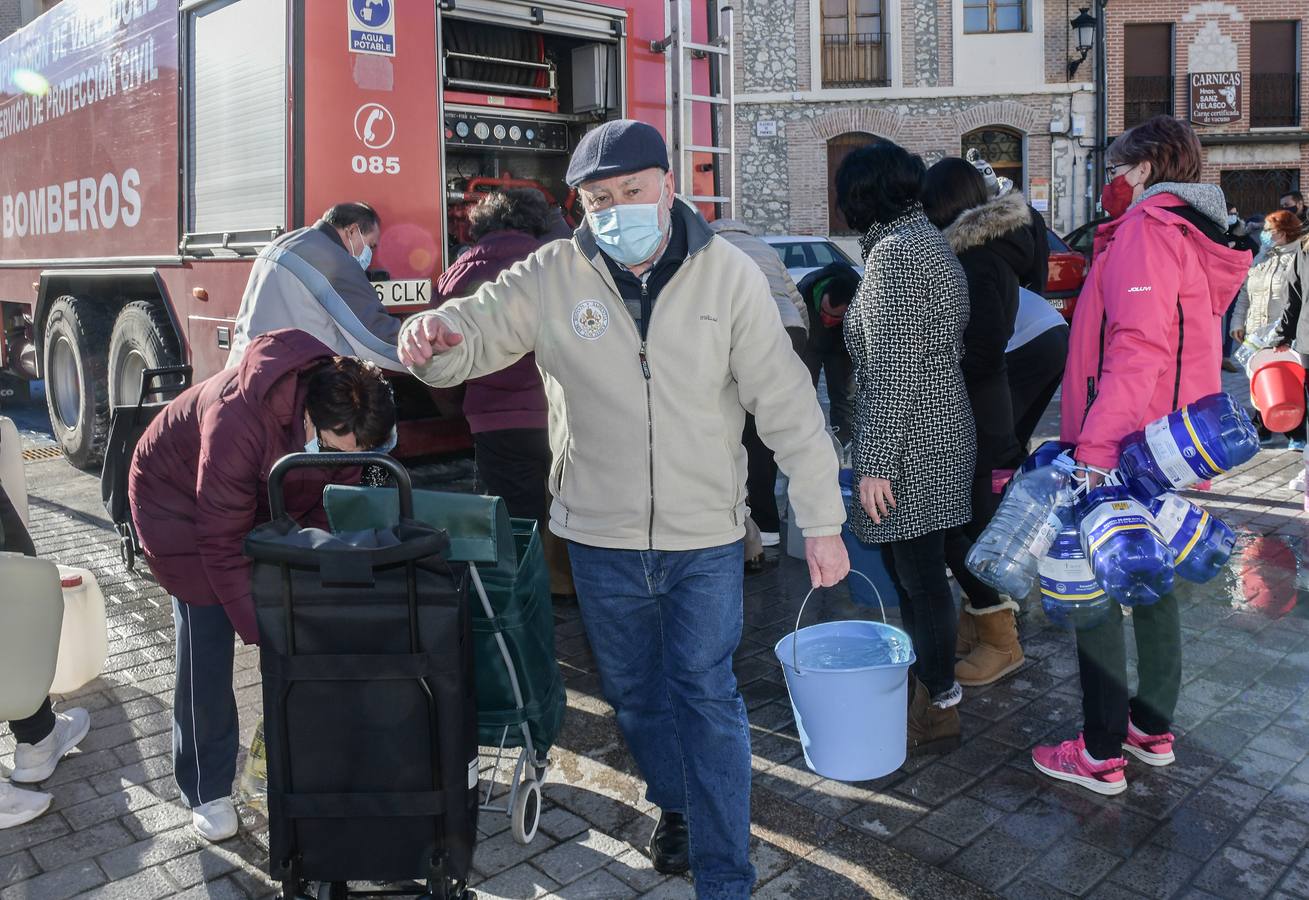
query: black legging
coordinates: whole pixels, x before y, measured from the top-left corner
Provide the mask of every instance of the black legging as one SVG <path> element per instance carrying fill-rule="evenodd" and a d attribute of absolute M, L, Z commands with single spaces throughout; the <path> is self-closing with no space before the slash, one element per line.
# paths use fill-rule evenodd
<path fill-rule="evenodd" d="M 1050 329 L 1006 355 L 1006 365 L 1019 450 L 1025 455 L 1030 440 L 1062 380 L 1067 357 L 1070 331 L 1065 324 Z M 1011 467 L 1016 467 L 1022 460 L 1014 460 Z"/>
<path fill-rule="evenodd" d="M 883 562 L 902 595 L 901 614 L 904 630 L 910 635 L 916 657 L 912 670 L 934 698 L 950 690 L 954 683 L 956 632 L 957 623 L 953 598 L 946 573 L 944 531 L 935 531 L 915 538 L 881 545 Z"/>
<path fill-rule="evenodd" d="M 4 489 L 0 486 L 0 534 L 3 538 L 3 550 L 33 557 L 37 556 L 30 535 L 16 509 Z M 48 696 L 33 715 L 21 720 L 11 720 L 9 723 L 17 743 L 36 744 L 50 734 L 55 724 L 55 717 Z"/>

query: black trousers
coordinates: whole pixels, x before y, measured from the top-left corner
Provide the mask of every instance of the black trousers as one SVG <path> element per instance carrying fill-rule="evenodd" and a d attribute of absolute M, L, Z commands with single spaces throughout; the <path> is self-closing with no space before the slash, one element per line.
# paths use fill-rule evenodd
<path fill-rule="evenodd" d="M 543 530 L 548 526 L 550 500 L 548 484 L 552 456 L 547 429 L 506 429 L 477 433 L 473 436 L 478 483 L 484 493 L 502 497 L 511 517 L 536 519 Z"/>
<path fill-rule="evenodd" d="M 1032 436 L 1062 380 L 1067 357 L 1070 332 L 1068 326 L 1058 326 L 1047 331 L 1005 356 L 1017 439 L 1020 449 L 1025 453 Z"/>
<path fill-rule="evenodd" d="M 844 341 L 843 325 L 826 327 L 817 315 L 812 315 L 809 338 L 804 356 L 811 375 L 812 383 L 817 386 L 820 374 L 826 376 L 830 422 L 842 444 L 852 441 L 855 412 L 854 368 Z"/>
<path fill-rule="evenodd" d="M 747 473 L 747 494 L 751 517 L 761 532 L 780 532 L 780 519 L 775 493 L 778 470 L 773 451 L 764 444 L 757 432 L 754 416 L 747 415 L 742 441 L 747 453 L 748 468 Z"/>
<path fill-rule="evenodd" d="M 1002 598 L 993 588 L 976 578 L 966 566 L 966 558 L 974 543 L 990 522 L 996 508 L 996 499 L 992 491 L 992 470 L 998 464 L 993 460 L 983 459 L 980 450 L 971 488 L 972 519 L 963 526 L 953 528 L 945 532 L 945 559 L 972 607 L 979 610 L 996 606 L 1002 602 Z"/>
<path fill-rule="evenodd" d="M 1132 616 L 1138 653 L 1139 686 L 1135 696 L 1129 699 L 1123 620 L 1117 609 L 1097 627 L 1076 631 L 1076 640 L 1080 680 L 1083 694 L 1084 734 L 1087 750 L 1093 757 L 1102 760 L 1122 755 L 1121 744 L 1126 739 L 1129 713 L 1136 726 L 1148 734 L 1160 734 L 1169 730 L 1179 696 L 1181 681 L 1181 642 L 1179 604 L 1171 593 L 1152 605 L 1133 607 Z"/>
<path fill-rule="evenodd" d="M 902 595 L 901 613 L 904 629 L 911 637 L 916 658 L 912 671 L 934 697 L 951 690 L 954 682 L 957 619 L 946 572 L 945 551 L 945 531 L 934 531 L 916 538 L 881 545 L 882 559 Z"/>
<path fill-rule="evenodd" d="M 0 535 L 3 539 L 3 550 L 32 557 L 37 556 L 30 535 L 16 509 L 4 489 L 0 486 Z M 49 696 L 32 716 L 19 720 L 13 720 L 9 723 L 17 743 L 36 744 L 51 733 L 56 723 Z"/>

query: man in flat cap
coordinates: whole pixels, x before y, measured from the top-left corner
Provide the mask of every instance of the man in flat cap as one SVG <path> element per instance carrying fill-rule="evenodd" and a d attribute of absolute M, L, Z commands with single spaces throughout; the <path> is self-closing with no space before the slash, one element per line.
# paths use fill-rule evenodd
<path fill-rule="evenodd" d="M 731 666 L 741 636 L 746 457 L 740 440 L 747 411 L 789 479 L 792 508 L 804 536 L 812 584 L 835 585 L 850 569 L 839 531 L 845 517 L 837 480 L 838 463 L 805 367 L 793 352 L 762 272 L 747 256 L 713 233 L 694 207 L 675 198 L 665 143 L 654 127 L 619 119 L 587 133 L 571 161 L 566 181 L 577 190 L 588 215 L 571 240 L 551 243 L 473 294 L 408 320 L 400 337 L 401 360 L 429 385 L 449 386 L 501 369 L 534 350 L 547 389 L 553 454 L 551 530 L 568 541 L 582 616 L 605 692 L 661 817 L 650 842 L 655 869 L 666 874 L 692 870 L 699 898 L 747 898 L 755 877 L 748 855 L 751 766 L 747 717 Z"/>

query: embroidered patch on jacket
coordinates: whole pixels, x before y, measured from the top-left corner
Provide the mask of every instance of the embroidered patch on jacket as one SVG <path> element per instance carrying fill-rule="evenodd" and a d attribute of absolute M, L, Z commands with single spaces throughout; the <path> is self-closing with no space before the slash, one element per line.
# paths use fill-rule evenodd
<path fill-rule="evenodd" d="M 572 325 L 576 334 L 583 339 L 593 341 L 599 339 L 607 330 L 609 322 L 609 315 L 607 309 L 600 301 L 591 299 L 581 301 L 575 308 L 572 315 Z"/>

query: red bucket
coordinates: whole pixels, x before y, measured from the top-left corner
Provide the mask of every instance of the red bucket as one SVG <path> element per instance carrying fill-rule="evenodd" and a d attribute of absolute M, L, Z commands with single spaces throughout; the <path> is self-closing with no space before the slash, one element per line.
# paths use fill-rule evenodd
<path fill-rule="evenodd" d="M 1266 360 L 1252 359 L 1251 395 L 1255 406 L 1259 411 L 1265 427 L 1274 432 L 1288 432 L 1301 423 L 1305 414 L 1305 370 L 1298 360 L 1290 358 L 1287 353 L 1270 353 Z"/>

